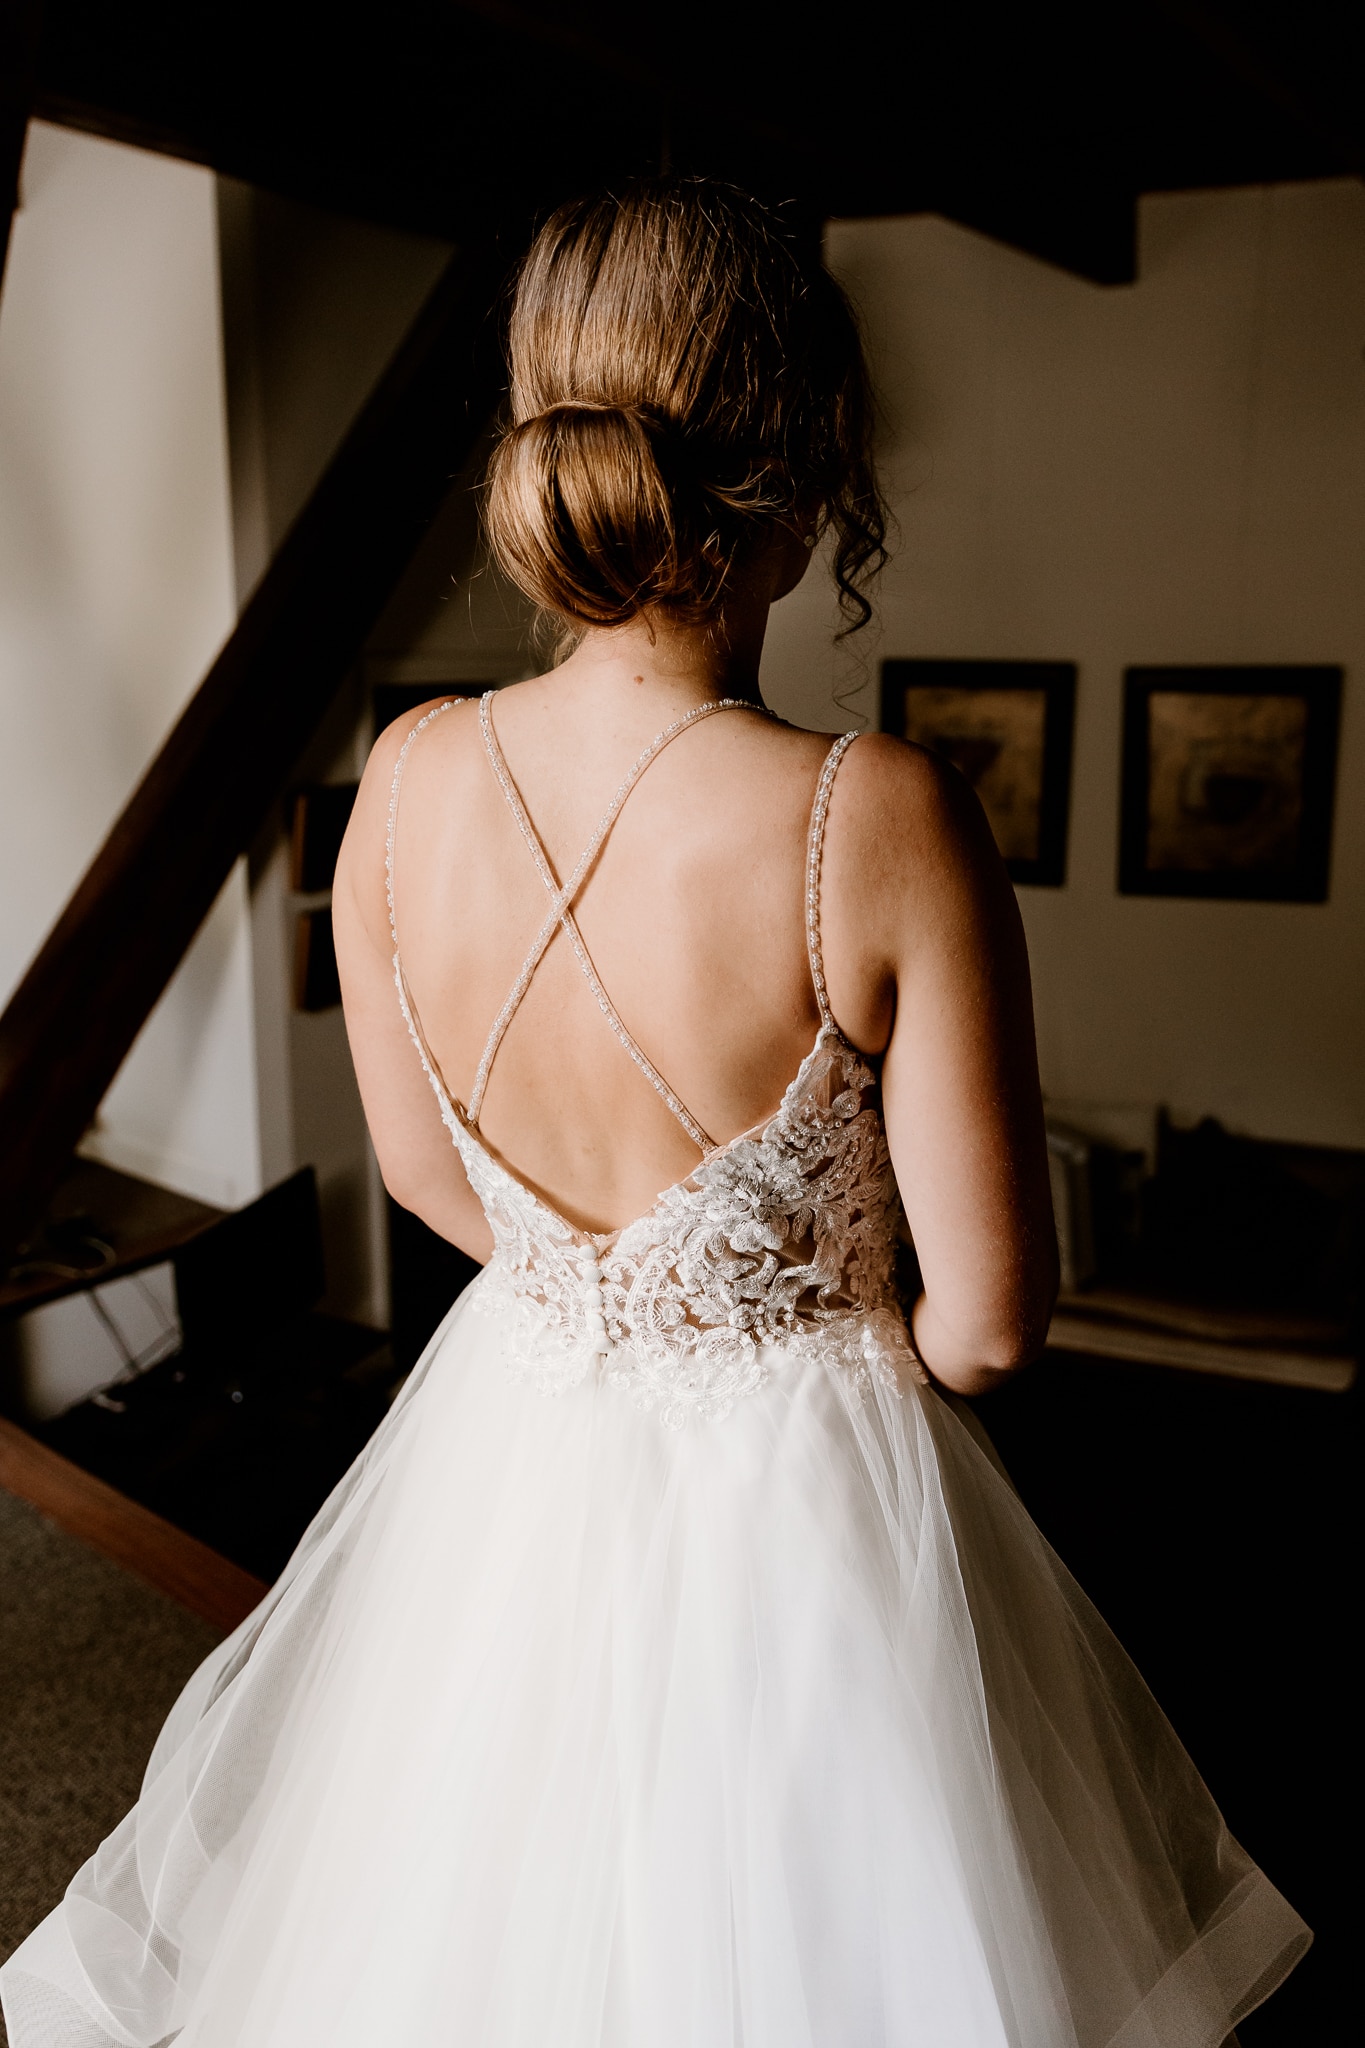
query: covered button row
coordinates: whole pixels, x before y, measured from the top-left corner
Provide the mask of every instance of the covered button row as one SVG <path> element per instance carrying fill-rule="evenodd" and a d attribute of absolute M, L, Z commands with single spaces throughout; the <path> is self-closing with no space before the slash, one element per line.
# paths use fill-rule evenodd
<path fill-rule="evenodd" d="M 594 1354 L 600 1357 L 608 1356 L 611 1347 L 607 1331 L 602 1285 L 603 1276 L 600 1262 L 596 1254 L 588 1248 L 581 1248 L 577 1255 L 578 1271 L 587 1292 L 586 1327 Z"/>

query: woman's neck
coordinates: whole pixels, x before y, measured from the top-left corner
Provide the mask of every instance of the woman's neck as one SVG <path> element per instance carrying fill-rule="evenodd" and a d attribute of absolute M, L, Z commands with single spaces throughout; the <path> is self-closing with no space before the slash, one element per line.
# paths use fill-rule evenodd
<path fill-rule="evenodd" d="M 644 693 L 661 702 L 677 700 L 685 708 L 703 700 L 728 698 L 760 703 L 759 667 L 769 606 L 729 607 L 724 618 L 702 625 L 686 625 L 663 616 L 640 617 L 619 628 L 589 629 L 558 673 L 611 695 Z"/>
<path fill-rule="evenodd" d="M 590 628 L 560 672 L 615 697 L 647 691 L 662 705 L 684 709 L 702 700 L 729 698 L 760 704 L 759 668 L 771 606 L 797 586 L 808 568 L 818 506 L 811 506 L 789 521 L 779 522 L 728 579 L 724 614 L 708 623 L 690 626 L 659 612 L 644 614 L 617 628 Z"/>

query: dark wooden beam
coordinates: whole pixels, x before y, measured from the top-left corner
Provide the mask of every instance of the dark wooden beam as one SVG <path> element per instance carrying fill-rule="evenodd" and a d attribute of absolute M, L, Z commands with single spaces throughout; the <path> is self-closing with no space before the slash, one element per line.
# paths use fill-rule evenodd
<path fill-rule="evenodd" d="M 509 265 L 509 246 L 494 237 L 454 258 L 243 613 L 237 627 L 118 819 L 0 1020 L 0 1247 L 12 1249 L 34 1222 L 130 1047 L 239 856 L 259 829 L 498 400 L 503 380 L 497 310 Z"/>
<path fill-rule="evenodd" d="M 190 9 L 176 0 L 133 0 L 111 12 L 106 0 L 49 0 L 38 62 L 37 107 L 43 118 L 207 165 L 222 174 L 336 212 L 434 235 L 465 247 L 491 218 L 527 217 L 573 190 L 658 165 L 660 124 L 657 94 L 601 69 L 595 42 L 581 49 L 530 37 L 521 23 L 502 24 L 453 4 L 434 9 L 424 0 L 401 0 L 373 36 L 318 38 L 314 12 L 292 0 L 208 0 Z M 519 124 L 517 148 L 508 149 L 506 80 L 514 80 Z"/>
<path fill-rule="evenodd" d="M 1289 36 L 1291 48 L 1304 42 L 1319 61 L 1309 63 L 1309 84 L 1275 58 L 1274 42 L 1295 16 L 1290 9 L 1277 21 L 1273 10 L 1258 24 L 1196 0 L 1150 0 L 1155 12 L 1166 17 L 1207 53 L 1226 76 L 1267 107 L 1277 109 L 1305 134 L 1325 144 L 1340 172 L 1365 176 L 1365 123 L 1361 120 L 1358 66 L 1350 63 L 1343 49 L 1341 66 L 1348 78 L 1335 77 L 1314 46 L 1322 25 L 1298 21 L 1299 34 Z M 1347 8 L 1341 14 L 1354 19 L 1357 54 L 1361 46 L 1358 11 Z M 1344 82 L 1351 113 L 1345 115 L 1333 92 L 1340 94 Z"/>
<path fill-rule="evenodd" d="M 791 9 L 774 0 L 694 0 L 681 30 L 673 12 L 609 0 L 392 0 L 371 35 L 321 38 L 304 0 L 120 0 L 47 0 L 36 103 L 44 117 L 203 162 L 225 174 L 314 204 L 463 242 L 490 206 L 544 208 L 562 196 L 660 165 L 713 172 L 819 215 L 868 216 L 937 211 L 1102 283 L 1131 276 L 1135 193 L 1337 175 L 1363 165 L 1361 9 L 1315 0 L 1278 8 L 1237 0 L 1140 0 L 1106 9 L 1050 0 L 1025 8 L 998 0 L 872 7 L 860 21 L 855 89 L 830 57 L 828 37 L 791 35 Z M 518 147 L 507 149 L 507 96 L 488 81 L 515 80 Z"/>
<path fill-rule="evenodd" d="M 1096 174 L 1088 182 L 1080 175 L 1070 184 L 1042 190 L 1024 188 L 945 192 L 933 209 L 947 218 L 1091 282 L 1107 286 L 1133 284 L 1137 277 L 1137 193 L 1115 181 L 1106 183 Z"/>
<path fill-rule="evenodd" d="M 42 0 L 0 0 L 0 283 L 3 279 L 13 218 L 20 199 L 19 182 L 28 122 L 33 109 L 36 62 L 42 19 Z"/>

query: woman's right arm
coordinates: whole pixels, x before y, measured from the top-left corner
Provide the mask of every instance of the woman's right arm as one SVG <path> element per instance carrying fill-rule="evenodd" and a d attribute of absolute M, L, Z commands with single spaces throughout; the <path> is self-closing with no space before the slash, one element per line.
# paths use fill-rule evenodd
<path fill-rule="evenodd" d="M 397 756 L 411 723 L 406 720 L 382 733 L 369 759 L 341 850 L 333 888 L 332 919 L 348 1037 L 367 1121 L 385 1186 L 399 1204 L 419 1216 L 430 1228 L 482 1263 L 492 1254 L 492 1238 L 481 1204 L 470 1185 L 404 1021 L 395 982 L 387 904 L 385 862 L 390 793 Z M 396 872 L 396 899 L 401 920 L 402 900 L 401 866 Z"/>
<path fill-rule="evenodd" d="M 874 992 L 859 1023 L 884 1044 L 883 1097 L 888 1140 L 925 1288 L 912 1313 L 915 1344 L 932 1375 L 958 1393 L 978 1394 L 1030 1361 L 1044 1344 L 1057 1288 L 1057 1263 L 1026 947 L 1014 894 L 978 801 L 961 776 L 920 749 L 875 735 L 852 748 L 835 781 L 827 856 L 831 896 L 850 913 L 842 921 L 851 941 L 826 945 L 832 995 L 857 985 Z"/>

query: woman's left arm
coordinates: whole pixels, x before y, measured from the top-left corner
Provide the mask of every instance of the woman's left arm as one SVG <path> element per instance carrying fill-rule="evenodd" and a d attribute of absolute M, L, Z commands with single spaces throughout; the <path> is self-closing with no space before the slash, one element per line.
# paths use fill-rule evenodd
<path fill-rule="evenodd" d="M 1045 1340 L 1057 1287 L 1057 1261 L 1026 949 L 1017 904 L 980 804 L 957 772 L 920 749 L 876 735 L 854 746 L 835 781 L 827 853 L 830 887 L 821 897 L 839 909 L 825 940 L 834 1006 L 865 1004 L 862 1015 L 838 1019 L 861 1030 L 862 1045 L 884 1045 L 883 1100 L 888 1140 L 925 1287 L 912 1316 L 916 1344 L 930 1373 L 959 1394 L 981 1392 L 1035 1357 Z"/>

